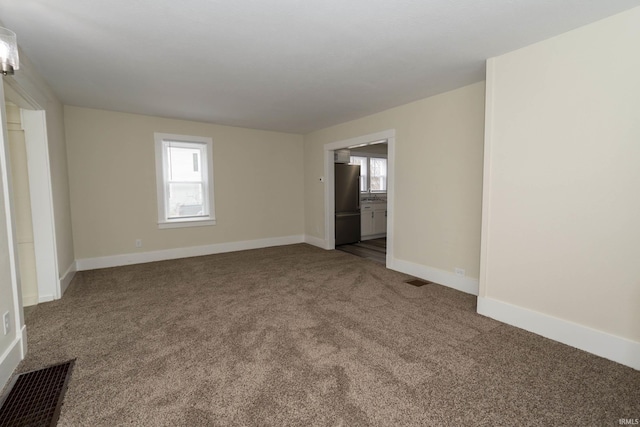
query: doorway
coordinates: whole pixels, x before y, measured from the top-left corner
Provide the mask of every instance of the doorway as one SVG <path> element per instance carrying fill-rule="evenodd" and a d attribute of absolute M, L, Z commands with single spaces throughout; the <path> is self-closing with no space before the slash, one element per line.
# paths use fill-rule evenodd
<path fill-rule="evenodd" d="M 28 182 L 28 199 L 30 203 L 30 213 L 24 213 L 20 215 L 30 215 L 32 230 L 33 250 L 35 265 L 35 278 L 30 280 L 31 284 L 36 283 L 37 290 L 34 294 L 32 287 L 26 292 L 21 285 L 19 291 L 23 297 L 23 305 L 30 305 L 55 300 L 62 296 L 61 281 L 59 276 L 56 244 L 52 186 L 47 133 L 46 111 L 42 110 L 38 103 L 29 97 L 16 79 L 4 79 L 4 97 L 1 101 L 15 105 L 19 118 L 12 119 L 15 122 L 19 121 L 24 140 L 24 148 L 26 171 L 20 172 L 27 177 L 20 180 Z M 17 265 L 15 269 L 20 269 L 21 265 Z M 16 260 L 16 264 L 23 262 Z M 12 200 L 13 205 L 17 202 Z"/>
<path fill-rule="evenodd" d="M 394 129 L 331 143 L 324 145 L 325 157 L 325 185 L 324 189 L 325 205 L 325 241 L 327 249 L 335 249 L 335 196 L 334 155 L 335 151 L 360 146 L 364 146 L 387 141 L 387 181 L 386 204 L 386 231 L 384 263 L 387 268 L 391 268 L 393 261 L 393 227 L 394 193 L 395 130 Z"/>
<path fill-rule="evenodd" d="M 20 276 L 23 308 L 38 304 L 38 290 L 33 227 L 32 220 L 32 210 L 30 196 L 25 135 L 21 121 L 20 107 L 11 102 L 5 102 L 9 151 L 9 160 L 11 167 L 11 182 L 16 230 L 18 269 Z"/>

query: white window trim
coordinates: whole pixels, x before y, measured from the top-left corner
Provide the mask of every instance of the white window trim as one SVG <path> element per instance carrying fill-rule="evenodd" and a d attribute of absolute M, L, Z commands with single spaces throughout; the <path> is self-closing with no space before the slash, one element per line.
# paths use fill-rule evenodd
<path fill-rule="evenodd" d="M 356 157 L 367 158 L 367 190 L 359 192 L 362 194 L 386 194 L 388 191 L 388 181 L 387 184 L 387 190 L 370 190 L 371 182 L 370 162 L 370 158 L 378 158 L 387 159 L 388 163 L 388 155 L 383 154 L 371 153 L 358 151 L 356 152 L 351 152 L 350 156 Z M 387 167 L 387 180 L 388 178 L 388 165 Z"/>
<path fill-rule="evenodd" d="M 369 193 L 378 194 L 386 194 L 388 190 L 371 190 L 371 180 L 372 176 L 371 167 L 371 158 L 382 159 L 383 159 L 387 160 L 387 175 L 388 173 L 388 162 L 387 156 L 383 155 L 369 155 L 368 158 L 368 173 L 367 177 L 369 190 Z M 388 182 L 384 183 L 386 188 L 388 186 Z M 385 176 L 385 180 L 387 180 L 387 176 Z"/>
<path fill-rule="evenodd" d="M 155 145 L 156 174 L 157 194 L 158 224 L 159 229 L 216 225 L 214 196 L 213 163 L 213 143 L 212 138 L 208 137 L 192 136 L 161 133 L 154 133 Z M 206 167 L 207 180 L 205 191 L 208 197 L 209 215 L 205 217 L 191 218 L 182 218 L 168 219 L 166 212 L 166 201 L 165 170 L 165 164 L 164 147 L 165 141 L 204 144 L 206 153 L 206 166 L 203 161 L 203 167 Z"/>

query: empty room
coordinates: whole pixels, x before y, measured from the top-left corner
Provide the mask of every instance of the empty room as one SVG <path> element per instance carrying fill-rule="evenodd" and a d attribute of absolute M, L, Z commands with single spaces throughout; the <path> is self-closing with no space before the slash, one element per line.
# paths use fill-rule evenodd
<path fill-rule="evenodd" d="M 0 0 L 0 149 L 0 426 L 281 426 L 640 425 L 640 63 L 640 7 L 636 0 L 338 1 L 157 1 Z"/>

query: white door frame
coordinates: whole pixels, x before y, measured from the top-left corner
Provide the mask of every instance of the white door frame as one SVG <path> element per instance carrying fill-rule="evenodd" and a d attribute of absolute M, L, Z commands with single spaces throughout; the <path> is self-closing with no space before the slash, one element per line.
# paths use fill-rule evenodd
<path fill-rule="evenodd" d="M 330 143 L 324 145 L 324 175 L 325 179 L 324 194 L 325 218 L 325 241 L 326 249 L 335 249 L 335 199 L 334 154 L 335 150 L 343 149 L 357 145 L 370 143 L 383 140 L 388 142 L 387 171 L 387 241 L 386 264 L 386 268 L 392 268 L 393 260 L 394 213 L 395 173 L 395 129 L 391 129 L 375 133 Z"/>
<path fill-rule="evenodd" d="M 55 234 L 55 228 L 51 179 L 45 111 L 21 109 L 21 121 L 25 136 L 32 216 L 32 220 L 38 289 L 38 302 L 45 302 L 60 298 L 62 294 L 60 287 Z"/>
<path fill-rule="evenodd" d="M 58 264 L 52 189 L 46 119 L 46 113 L 36 100 L 30 96 L 18 79 L 5 79 L 5 99 L 14 103 L 20 107 L 22 127 L 25 134 L 25 143 L 27 155 L 27 161 L 34 241 L 34 246 L 38 287 L 38 303 L 45 302 L 61 298 L 62 294 Z"/>

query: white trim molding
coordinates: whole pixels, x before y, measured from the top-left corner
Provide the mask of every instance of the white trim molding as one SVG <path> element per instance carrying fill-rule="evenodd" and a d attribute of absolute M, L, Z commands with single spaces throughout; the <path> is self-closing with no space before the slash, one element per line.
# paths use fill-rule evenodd
<path fill-rule="evenodd" d="M 73 279 L 77 270 L 76 264 L 75 260 L 67 269 L 63 276 L 59 280 L 60 297 L 64 296 L 64 293 Z"/>
<path fill-rule="evenodd" d="M 326 241 L 326 240 L 323 239 L 318 237 L 309 235 L 305 235 L 304 238 L 305 243 L 306 243 L 313 246 L 319 247 L 319 248 L 328 250 L 331 249 L 328 245 Z"/>
<path fill-rule="evenodd" d="M 447 271 L 395 258 L 394 257 L 391 264 L 388 268 L 407 274 L 426 280 L 470 294 L 474 295 L 478 295 L 479 284 L 477 279 L 464 276 L 459 276 L 452 272 Z"/>
<path fill-rule="evenodd" d="M 490 298 L 478 297 L 477 313 L 559 342 L 630 367 L 640 371 L 640 343 L 549 315 Z"/>
<path fill-rule="evenodd" d="M 395 180 L 395 137 L 396 133 L 395 129 L 389 129 L 383 131 L 329 143 L 324 145 L 324 172 L 325 184 L 324 188 L 325 244 L 325 249 L 335 249 L 335 193 L 334 184 L 335 180 L 334 173 L 334 151 L 360 145 L 364 145 L 376 142 L 386 141 L 388 146 L 387 159 L 387 231 L 387 267 L 391 268 L 389 264 L 393 257 L 394 220 Z"/>
<path fill-rule="evenodd" d="M 196 226 L 209 226 L 216 225 L 214 194 L 214 183 L 213 142 L 212 137 L 180 135 L 154 132 L 156 166 L 158 225 L 160 229 L 189 227 Z M 169 196 L 170 180 L 170 150 L 172 148 L 186 148 L 198 151 L 199 155 L 196 163 L 199 167 L 199 171 L 194 167 L 200 176 L 201 180 L 192 182 L 202 184 L 202 191 L 201 212 L 195 216 L 174 218 L 170 218 Z"/>
<path fill-rule="evenodd" d="M 243 241 L 231 242 L 191 247 L 170 249 L 148 252 L 124 254 L 102 257 L 79 259 L 75 262 L 77 271 L 82 271 L 151 262 L 200 256 L 277 246 L 305 243 L 305 235 L 292 235 L 288 236 Z"/>
<path fill-rule="evenodd" d="M 21 336 L 20 343 L 21 355 L 21 359 L 23 359 L 26 357 L 27 351 L 28 340 L 27 339 L 27 330 L 26 325 L 22 325 L 20 336 Z"/>
<path fill-rule="evenodd" d="M 57 250 L 53 204 L 53 198 L 48 147 L 48 140 L 46 122 L 46 112 L 42 110 L 29 110 L 21 109 L 21 117 L 22 127 L 24 131 L 27 154 L 30 196 L 31 205 L 37 280 L 39 302 L 49 301 L 60 298 L 62 294 L 59 286 Z"/>
<path fill-rule="evenodd" d="M 383 238 L 387 236 L 387 233 L 381 233 L 377 234 L 373 234 L 364 236 L 361 236 L 361 241 L 364 241 L 376 239 Z"/>
<path fill-rule="evenodd" d="M 38 303 L 50 302 L 55 300 L 56 298 L 54 295 L 50 294 L 39 294 L 38 297 Z"/>
<path fill-rule="evenodd" d="M 488 274 L 487 270 L 489 256 L 490 240 L 490 220 L 491 215 L 492 175 L 492 149 L 494 126 L 494 96 L 495 58 L 489 58 L 486 63 L 485 102 L 485 123 L 483 165 L 483 178 L 482 201 L 481 224 L 480 262 L 479 283 L 479 296 L 486 296 L 488 284 L 487 280 Z"/>

